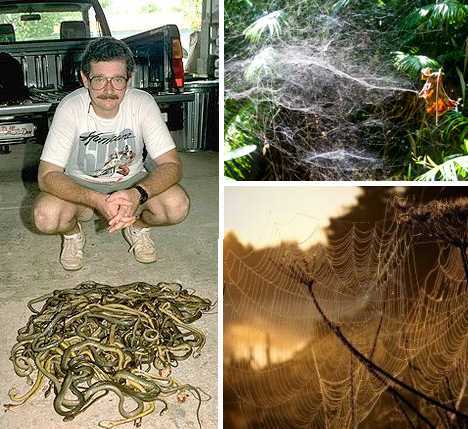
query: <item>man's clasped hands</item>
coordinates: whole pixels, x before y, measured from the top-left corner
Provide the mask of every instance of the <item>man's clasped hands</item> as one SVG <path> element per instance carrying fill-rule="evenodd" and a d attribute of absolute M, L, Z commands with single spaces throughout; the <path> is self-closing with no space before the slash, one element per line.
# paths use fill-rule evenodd
<path fill-rule="evenodd" d="M 113 232 L 118 231 L 131 225 L 137 220 L 136 212 L 139 206 L 139 193 L 133 189 L 127 189 L 108 194 L 103 194 L 103 198 L 101 199 L 97 208 L 107 221 L 108 225 L 107 232 Z"/>

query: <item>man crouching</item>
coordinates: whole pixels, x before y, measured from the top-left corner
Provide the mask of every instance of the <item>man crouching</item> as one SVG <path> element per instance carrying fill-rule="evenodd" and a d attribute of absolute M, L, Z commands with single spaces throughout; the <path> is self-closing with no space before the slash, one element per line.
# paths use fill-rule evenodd
<path fill-rule="evenodd" d="M 156 261 L 156 252 L 154 243 L 150 236 L 150 227 L 180 223 L 188 213 L 189 201 L 185 192 L 178 184 L 182 175 L 182 167 L 173 141 L 154 98 L 144 91 L 128 87 L 135 63 L 132 53 L 125 43 L 109 37 L 96 39 L 90 42 L 82 58 L 81 75 L 85 87 L 76 90 L 64 98 L 58 106 L 45 143 L 39 166 L 38 181 L 41 192 L 34 202 L 33 215 L 37 230 L 47 234 L 62 234 L 63 240 L 60 261 L 66 270 L 77 270 L 83 267 L 83 253 L 85 238 L 79 222 L 91 219 L 94 211 L 101 215 L 107 222 L 109 232 L 122 231 L 136 260 L 142 263 L 150 263 Z M 143 164 L 143 151 L 144 147 L 156 166 L 155 171 L 147 172 Z"/>

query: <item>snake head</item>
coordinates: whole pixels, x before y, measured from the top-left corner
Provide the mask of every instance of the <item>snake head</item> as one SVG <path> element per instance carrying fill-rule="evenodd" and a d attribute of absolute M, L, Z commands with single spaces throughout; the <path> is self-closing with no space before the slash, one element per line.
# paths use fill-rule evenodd
<path fill-rule="evenodd" d="M 189 398 L 189 394 L 185 391 L 184 391 L 177 393 L 177 402 L 182 403 L 183 403 Z"/>
<path fill-rule="evenodd" d="M 16 406 L 17 406 L 17 404 L 13 404 L 7 403 L 9 404 L 3 404 L 4 410 L 6 412 L 10 411 L 10 409 Z"/>

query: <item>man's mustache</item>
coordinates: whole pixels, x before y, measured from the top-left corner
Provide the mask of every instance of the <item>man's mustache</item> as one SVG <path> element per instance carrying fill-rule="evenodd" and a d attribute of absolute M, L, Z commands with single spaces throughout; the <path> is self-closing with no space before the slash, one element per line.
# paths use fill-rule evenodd
<path fill-rule="evenodd" d="M 118 96 L 113 94 L 110 94 L 106 95 L 100 95 L 96 97 L 99 99 L 105 100 L 109 99 L 114 100 L 118 100 Z"/>

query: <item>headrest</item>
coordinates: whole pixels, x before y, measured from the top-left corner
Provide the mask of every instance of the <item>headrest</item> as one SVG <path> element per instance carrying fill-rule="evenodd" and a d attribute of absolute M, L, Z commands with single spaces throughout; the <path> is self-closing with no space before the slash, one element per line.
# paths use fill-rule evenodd
<path fill-rule="evenodd" d="M 24 100 L 28 95 L 28 89 L 24 84 L 24 75 L 22 66 L 20 62 L 10 54 L 4 52 L 0 52 L 0 103 Z"/>
<path fill-rule="evenodd" d="M 84 21 L 65 21 L 61 22 L 60 31 L 60 39 L 74 39 L 87 38 L 86 26 Z"/>
<path fill-rule="evenodd" d="M 5 24 L 0 24 L 0 43 L 3 42 L 15 42 L 15 31 L 13 25 L 9 23 Z"/>

